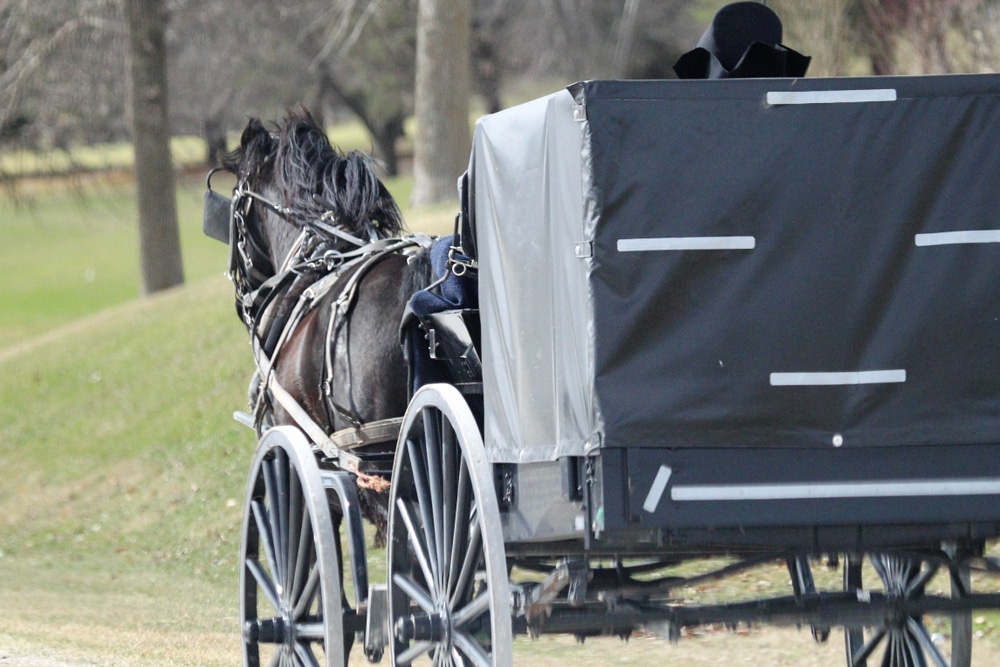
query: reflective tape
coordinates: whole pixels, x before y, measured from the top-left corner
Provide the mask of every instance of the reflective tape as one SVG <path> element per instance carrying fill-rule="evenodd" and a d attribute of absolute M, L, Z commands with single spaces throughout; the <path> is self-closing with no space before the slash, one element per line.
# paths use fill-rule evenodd
<path fill-rule="evenodd" d="M 928 246 L 995 243 L 1000 242 L 1000 230 L 981 230 L 977 231 L 961 231 L 915 234 L 915 246 Z"/>
<path fill-rule="evenodd" d="M 711 237 L 671 237 L 619 239 L 617 243 L 617 251 L 622 252 L 663 251 L 704 250 L 749 250 L 755 248 L 755 236 L 713 236 Z"/>
<path fill-rule="evenodd" d="M 643 509 L 647 512 L 654 513 L 669 481 L 672 471 L 670 467 L 663 465 L 659 469 L 643 505 Z"/>
<path fill-rule="evenodd" d="M 768 92 L 766 98 L 767 104 L 774 106 L 843 103 L 891 102 L 897 101 L 897 93 L 895 89 L 873 89 L 869 90 L 808 91 L 778 91 Z"/>
<path fill-rule="evenodd" d="M 770 386 L 814 386 L 901 383 L 906 382 L 906 371 L 902 369 L 864 371 L 854 372 L 778 372 L 770 374 Z"/>
<path fill-rule="evenodd" d="M 982 478 L 977 479 L 933 479 L 902 481 L 885 480 L 879 481 L 836 482 L 730 485 L 681 485 L 672 487 L 670 495 L 672 501 L 738 501 L 833 499 L 858 498 L 949 496 L 1000 495 L 1000 478 Z"/>

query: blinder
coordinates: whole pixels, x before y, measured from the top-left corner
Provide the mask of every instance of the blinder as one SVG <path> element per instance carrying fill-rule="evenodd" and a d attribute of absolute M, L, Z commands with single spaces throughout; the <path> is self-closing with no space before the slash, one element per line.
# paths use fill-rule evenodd
<path fill-rule="evenodd" d="M 211 186 L 211 176 L 222 168 L 215 168 L 210 171 L 206 180 L 206 190 L 204 194 L 203 217 L 203 233 L 210 238 L 220 241 L 229 245 L 233 237 L 231 208 L 232 200 L 213 190 Z"/>

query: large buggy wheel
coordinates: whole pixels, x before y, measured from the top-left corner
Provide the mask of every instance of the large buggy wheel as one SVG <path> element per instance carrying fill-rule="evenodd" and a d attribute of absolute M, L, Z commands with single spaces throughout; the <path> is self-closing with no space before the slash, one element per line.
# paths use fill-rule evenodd
<path fill-rule="evenodd" d="M 425 664 L 500 667 L 512 665 L 510 598 L 500 519 L 491 466 L 487 461 L 478 425 L 463 396 L 451 385 L 427 385 L 415 394 L 404 418 L 394 463 L 390 510 L 388 568 L 390 619 L 394 641 L 390 642 L 393 665 Z"/>
<path fill-rule="evenodd" d="M 971 611 L 960 611 L 940 619 L 945 625 L 944 632 L 932 632 L 920 616 L 910 616 L 890 621 L 881 627 L 860 629 L 849 627 L 845 629 L 847 667 L 866 667 L 870 664 L 886 667 L 969 667 L 971 663 L 972 626 Z M 887 595 L 897 595 L 905 599 L 913 599 L 922 596 L 931 578 L 939 569 L 939 562 L 887 554 L 869 554 L 869 560 Z M 851 555 L 845 560 L 844 581 L 846 591 L 860 591 L 864 589 L 862 578 L 863 560 Z M 969 588 L 969 569 L 959 564 L 952 564 L 952 596 L 961 596 L 961 587 Z"/>
<path fill-rule="evenodd" d="M 278 665 L 341 667 L 345 662 L 345 651 L 341 583 L 337 541 L 326 492 L 313 451 L 304 435 L 292 427 L 278 427 L 268 431 L 259 442 L 249 477 L 244 512 L 240 578 L 243 645 L 243 664 L 247 667 Z"/>

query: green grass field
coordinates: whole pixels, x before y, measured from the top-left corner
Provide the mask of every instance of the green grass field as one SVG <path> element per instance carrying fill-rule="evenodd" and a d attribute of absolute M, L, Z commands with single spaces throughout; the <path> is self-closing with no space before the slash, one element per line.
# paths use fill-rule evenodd
<path fill-rule="evenodd" d="M 234 314 L 232 286 L 224 276 L 228 249 L 201 234 L 202 178 L 182 178 L 177 197 L 187 284 L 140 300 L 135 206 L 131 184 L 105 174 L 22 188 L 17 197 L 0 198 L 0 494 L 0 607 L 6 620 L 0 627 L 0 652 L 53 656 L 105 665 L 230 665 L 239 663 L 237 561 L 244 487 L 255 442 L 252 434 L 230 418 L 234 410 L 245 409 L 245 389 L 253 364 L 246 332 Z M 453 206 L 409 215 L 412 227 L 436 233 L 450 232 Z M 388 184 L 404 206 L 410 189 L 409 179 L 392 179 Z"/>

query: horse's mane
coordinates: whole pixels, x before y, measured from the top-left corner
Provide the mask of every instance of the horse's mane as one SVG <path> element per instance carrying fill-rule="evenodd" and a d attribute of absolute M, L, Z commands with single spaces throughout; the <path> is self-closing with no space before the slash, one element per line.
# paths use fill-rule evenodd
<path fill-rule="evenodd" d="M 289 220 L 300 227 L 317 220 L 332 210 L 334 223 L 362 238 L 368 238 L 373 234 L 381 238 L 399 235 L 403 227 L 402 215 L 394 199 L 378 178 L 374 160 L 362 151 L 351 151 L 345 155 L 331 145 L 327 136 L 307 111 L 289 113 L 274 133 L 270 132 L 259 119 L 252 118 L 243 132 L 241 146 L 223 158 L 223 166 L 242 177 L 247 177 L 251 188 L 263 188 L 270 183 L 277 191 L 282 204 L 289 212 Z"/>

